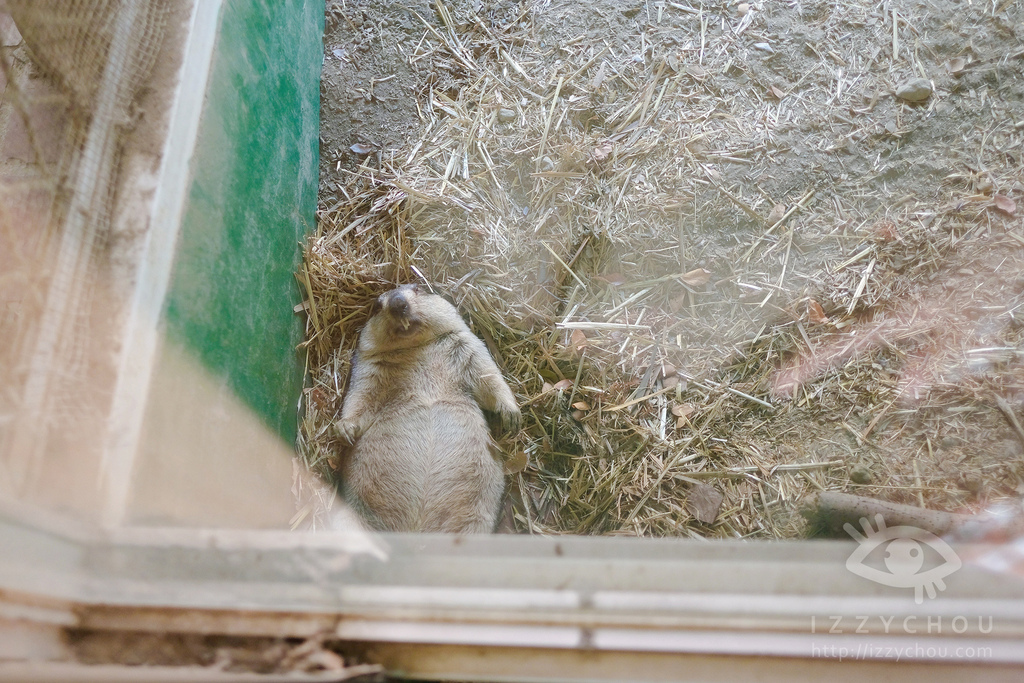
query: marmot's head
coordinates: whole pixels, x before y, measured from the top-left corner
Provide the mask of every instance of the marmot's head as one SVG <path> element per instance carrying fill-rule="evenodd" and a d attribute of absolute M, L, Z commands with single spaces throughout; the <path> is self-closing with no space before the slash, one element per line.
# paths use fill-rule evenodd
<path fill-rule="evenodd" d="M 464 324 L 460 315 L 453 305 L 440 296 L 430 293 L 419 285 L 407 284 L 380 295 L 374 304 L 373 314 L 362 334 L 362 344 L 374 350 L 408 348 L 426 343 L 439 336 L 463 328 Z"/>

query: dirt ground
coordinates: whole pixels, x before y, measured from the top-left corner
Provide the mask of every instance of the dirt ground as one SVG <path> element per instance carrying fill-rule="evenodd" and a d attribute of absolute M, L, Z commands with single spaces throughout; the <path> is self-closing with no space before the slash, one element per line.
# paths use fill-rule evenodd
<path fill-rule="evenodd" d="M 314 467 L 329 474 L 334 464 L 326 426 L 340 408 L 350 347 L 372 293 L 404 280 L 425 278 L 453 297 L 502 363 L 526 416 L 526 428 L 505 447 L 529 460 L 512 478 L 508 517 L 520 532 L 777 538 L 805 535 L 798 501 L 813 491 L 835 490 L 940 510 L 973 512 L 1004 503 L 1018 507 L 1024 485 L 1024 205 L 1024 7 L 1002 1 L 768 2 L 412 2 L 328 1 L 322 83 L 320 227 L 307 256 L 318 320 L 310 322 L 311 387 L 306 391 L 305 450 Z M 360 295 L 338 304 L 337 292 L 358 286 Z"/>

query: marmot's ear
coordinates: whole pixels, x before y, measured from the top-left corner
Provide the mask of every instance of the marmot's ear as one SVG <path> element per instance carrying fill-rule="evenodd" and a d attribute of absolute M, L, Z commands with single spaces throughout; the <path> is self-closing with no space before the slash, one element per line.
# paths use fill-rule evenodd
<path fill-rule="evenodd" d="M 380 296 L 371 302 L 370 312 L 371 317 L 376 314 L 382 310 L 383 305 Z"/>

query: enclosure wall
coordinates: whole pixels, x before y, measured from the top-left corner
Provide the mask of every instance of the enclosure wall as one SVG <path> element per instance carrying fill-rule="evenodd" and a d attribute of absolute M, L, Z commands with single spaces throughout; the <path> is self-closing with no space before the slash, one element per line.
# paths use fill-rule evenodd
<path fill-rule="evenodd" d="M 303 371 L 295 348 L 302 341 L 301 319 L 292 312 L 300 297 L 294 276 L 301 259 L 300 242 L 315 220 L 318 174 L 319 75 L 322 59 L 323 1 L 313 0 L 246 2 L 236 0 L 224 2 L 203 113 L 191 167 L 192 176 L 165 310 L 166 338 L 155 367 L 127 517 L 128 521 L 268 526 L 284 524 L 290 515 L 290 453 L 296 431 L 296 404 Z M 242 497 L 265 493 L 266 505 L 258 508 L 235 501 L 229 490 L 244 492 Z"/>

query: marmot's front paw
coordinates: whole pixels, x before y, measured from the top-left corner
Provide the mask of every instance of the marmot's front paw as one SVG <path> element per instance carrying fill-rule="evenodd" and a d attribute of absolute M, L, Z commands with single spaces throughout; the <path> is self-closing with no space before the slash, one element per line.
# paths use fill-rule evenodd
<path fill-rule="evenodd" d="M 522 419 L 521 412 L 517 406 L 506 407 L 502 406 L 499 410 L 501 420 L 502 428 L 507 434 L 513 435 L 519 431 L 521 427 Z"/>
<path fill-rule="evenodd" d="M 360 431 L 355 423 L 350 421 L 339 419 L 334 422 L 330 428 L 330 435 L 348 445 L 353 445 L 360 435 Z"/>

